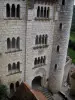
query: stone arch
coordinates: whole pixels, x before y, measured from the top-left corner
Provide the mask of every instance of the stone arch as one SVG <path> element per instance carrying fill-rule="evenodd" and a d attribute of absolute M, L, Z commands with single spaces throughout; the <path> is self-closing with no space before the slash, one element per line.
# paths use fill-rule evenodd
<path fill-rule="evenodd" d="M 17 81 L 15 85 L 16 87 L 16 91 L 19 86 L 19 81 Z"/>
<path fill-rule="evenodd" d="M 12 82 L 10 85 L 10 93 L 13 94 L 14 92 L 14 84 Z"/>
<path fill-rule="evenodd" d="M 35 73 L 33 76 L 34 76 L 32 80 L 32 81 L 37 77 L 41 77 L 41 86 L 44 86 L 45 88 L 46 82 L 46 70 L 43 68 L 39 68 Z"/>

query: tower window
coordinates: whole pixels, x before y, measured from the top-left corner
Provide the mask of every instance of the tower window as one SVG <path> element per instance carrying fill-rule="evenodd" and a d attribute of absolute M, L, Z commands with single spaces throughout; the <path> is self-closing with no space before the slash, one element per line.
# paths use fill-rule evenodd
<path fill-rule="evenodd" d="M 19 50 L 20 48 L 20 37 L 17 37 L 16 46 Z"/>
<path fill-rule="evenodd" d="M 10 85 L 10 93 L 13 94 L 14 92 L 14 84 L 12 82 Z"/>
<path fill-rule="evenodd" d="M 15 43 L 16 41 L 14 37 L 12 39 L 12 48 L 15 48 Z"/>
<path fill-rule="evenodd" d="M 65 0 L 62 0 L 62 5 L 65 5 Z"/>
<path fill-rule="evenodd" d="M 45 36 L 43 34 L 42 39 L 42 44 L 46 43 L 45 42 Z"/>
<path fill-rule="evenodd" d="M 40 62 L 40 57 L 38 57 L 38 64 L 40 64 L 41 60 Z"/>
<path fill-rule="evenodd" d="M 62 23 L 60 23 L 59 29 L 62 30 Z"/>
<path fill-rule="evenodd" d="M 20 18 L 20 5 L 17 5 L 17 10 L 16 17 Z"/>
<path fill-rule="evenodd" d="M 11 13 L 11 17 L 15 17 L 15 6 L 16 5 L 12 4 Z"/>
<path fill-rule="evenodd" d="M 40 7 L 38 5 L 37 13 L 37 17 L 40 17 Z"/>
<path fill-rule="evenodd" d="M 58 44 L 57 49 L 57 51 L 58 53 L 60 48 Z"/>
<path fill-rule="evenodd" d="M 10 17 L 10 5 L 8 3 L 6 6 L 6 16 L 9 17 Z"/>
<path fill-rule="evenodd" d="M 10 38 L 7 38 L 7 47 L 8 49 L 11 48 L 11 43 Z"/>
<path fill-rule="evenodd" d="M 43 57 L 41 57 L 41 63 L 43 63 Z"/>
<path fill-rule="evenodd" d="M 54 69 L 56 72 L 57 68 L 57 64 L 56 63 Z"/>

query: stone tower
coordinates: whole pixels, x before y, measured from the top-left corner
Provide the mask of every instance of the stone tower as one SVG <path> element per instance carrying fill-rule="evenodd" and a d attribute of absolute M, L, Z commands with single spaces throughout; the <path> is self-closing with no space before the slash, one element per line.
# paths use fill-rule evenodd
<path fill-rule="evenodd" d="M 55 12 L 56 10 L 58 17 L 58 19 L 59 20 L 55 21 L 55 27 L 54 32 L 53 43 L 52 54 L 52 58 L 50 68 L 50 72 L 49 76 L 50 74 L 49 81 L 49 86 L 52 91 L 52 92 L 56 92 L 60 90 L 61 88 L 63 78 L 64 72 L 64 68 L 66 60 L 68 46 L 70 33 L 71 24 L 72 18 L 73 8 L 74 0 L 58 0 L 57 4 L 55 6 Z"/>
<path fill-rule="evenodd" d="M 23 80 L 24 82 L 24 77 L 25 61 L 25 38 L 26 24 L 25 19 L 26 13 L 25 15 L 26 11 L 25 13 L 26 9 L 25 11 L 26 6 L 25 5 L 25 1 L 23 0 L 0 0 L 0 79 L 2 84 L 6 84 L 10 90 L 14 91 L 19 85 Z"/>

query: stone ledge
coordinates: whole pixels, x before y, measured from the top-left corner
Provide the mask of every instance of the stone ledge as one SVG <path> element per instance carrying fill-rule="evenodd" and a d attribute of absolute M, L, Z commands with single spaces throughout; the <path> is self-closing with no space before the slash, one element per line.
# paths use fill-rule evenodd
<path fill-rule="evenodd" d="M 6 54 L 10 53 L 19 52 L 23 50 L 21 49 L 19 50 L 12 50 L 5 52 Z"/>
<path fill-rule="evenodd" d="M 18 71 L 20 72 L 9 73 L 11 74 L 5 75 L 8 76 L 16 74 L 22 73 L 22 71 Z"/>
<path fill-rule="evenodd" d="M 47 64 L 38 64 L 40 65 L 35 65 L 32 69 L 38 68 L 46 65 Z"/>
<path fill-rule="evenodd" d="M 33 47 L 34 51 L 36 49 L 46 48 L 50 45 L 43 45 L 41 46 L 37 46 Z"/>

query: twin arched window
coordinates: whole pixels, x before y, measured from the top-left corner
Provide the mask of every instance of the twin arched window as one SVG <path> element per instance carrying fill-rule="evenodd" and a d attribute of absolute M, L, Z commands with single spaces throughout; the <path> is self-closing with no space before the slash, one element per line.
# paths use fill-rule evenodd
<path fill-rule="evenodd" d="M 37 11 L 37 17 L 48 18 L 49 18 L 49 14 L 50 10 L 49 7 L 42 7 L 38 6 Z"/>
<path fill-rule="evenodd" d="M 46 62 L 46 56 L 40 56 L 42 57 L 35 58 L 34 63 L 34 65 L 43 64 L 47 63 Z"/>
<path fill-rule="evenodd" d="M 13 37 L 11 41 L 10 38 L 7 38 L 7 49 L 14 48 L 20 49 L 20 37 L 16 37 L 18 38 L 16 39 Z"/>
<path fill-rule="evenodd" d="M 48 39 L 48 35 L 47 34 L 45 35 L 38 35 L 40 36 L 37 35 L 35 39 L 35 44 L 47 44 Z"/>
<path fill-rule="evenodd" d="M 12 4 L 11 8 L 9 4 L 6 4 L 6 16 L 9 17 L 15 17 L 20 18 L 20 5 L 18 4 L 16 9 L 15 4 Z"/>
<path fill-rule="evenodd" d="M 16 70 L 20 71 L 20 62 L 17 62 L 17 64 L 15 63 L 11 64 L 13 65 L 9 64 L 8 65 L 8 71 Z"/>

